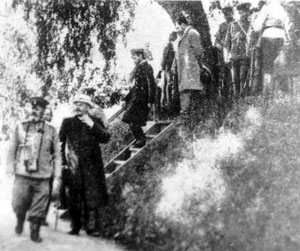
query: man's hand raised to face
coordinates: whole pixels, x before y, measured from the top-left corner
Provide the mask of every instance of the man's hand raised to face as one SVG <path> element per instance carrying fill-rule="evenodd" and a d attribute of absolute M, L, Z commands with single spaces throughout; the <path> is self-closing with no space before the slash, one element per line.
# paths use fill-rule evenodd
<path fill-rule="evenodd" d="M 82 114 L 84 115 L 78 117 L 80 121 L 87 125 L 91 128 L 93 127 L 94 123 L 94 122 L 91 118 L 86 112 L 85 114 Z"/>

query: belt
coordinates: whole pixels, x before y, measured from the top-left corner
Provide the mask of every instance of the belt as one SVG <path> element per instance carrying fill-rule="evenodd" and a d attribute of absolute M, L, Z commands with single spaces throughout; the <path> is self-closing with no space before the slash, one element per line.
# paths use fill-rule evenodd
<path fill-rule="evenodd" d="M 274 28 L 282 29 L 283 31 L 284 27 L 280 26 L 267 26 L 263 29 Z"/>

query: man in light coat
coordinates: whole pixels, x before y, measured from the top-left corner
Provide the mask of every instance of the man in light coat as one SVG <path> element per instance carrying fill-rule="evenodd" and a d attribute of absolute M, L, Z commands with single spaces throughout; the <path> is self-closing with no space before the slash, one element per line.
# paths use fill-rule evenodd
<path fill-rule="evenodd" d="M 260 50 L 261 54 L 260 67 L 262 72 L 263 78 L 263 93 L 266 103 L 273 96 L 275 87 L 273 78 L 274 64 L 285 42 L 289 41 L 286 35 L 286 28 L 288 19 L 286 12 L 278 0 L 264 0 L 265 3 L 258 14 L 252 25 L 254 33 L 256 33 L 258 38 L 256 41 L 255 48 Z"/>
<path fill-rule="evenodd" d="M 180 94 L 180 98 L 181 112 L 184 118 L 190 117 L 193 112 L 195 112 L 201 108 L 203 99 L 205 92 L 203 83 L 201 83 L 200 78 L 200 70 L 201 60 L 203 52 L 200 35 L 193 27 L 189 25 L 185 17 L 179 17 L 176 21 L 176 29 L 178 33 L 183 35 L 179 38 L 177 51 L 175 59 L 175 67 L 177 67 L 178 79 L 178 89 Z"/>
<path fill-rule="evenodd" d="M 40 226 L 46 215 L 46 208 L 49 197 L 49 180 L 54 172 L 55 190 L 59 186 L 61 173 L 60 158 L 60 152 L 58 136 L 54 127 L 47 123 L 42 119 L 45 108 L 48 102 L 42 98 L 36 97 L 31 99 L 32 109 L 30 120 L 24 121 L 17 125 L 11 139 L 11 145 L 8 153 L 7 162 L 8 174 L 15 174 L 15 179 L 13 189 L 12 206 L 17 218 L 17 224 L 14 231 L 18 234 L 22 233 L 25 219 L 27 214 L 30 224 L 31 232 L 30 236 L 32 241 L 37 242 L 41 242 L 42 240 L 39 235 Z"/>

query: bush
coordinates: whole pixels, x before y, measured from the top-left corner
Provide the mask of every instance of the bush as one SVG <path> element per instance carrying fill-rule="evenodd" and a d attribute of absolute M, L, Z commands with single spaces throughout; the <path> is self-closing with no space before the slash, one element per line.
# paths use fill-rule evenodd
<path fill-rule="evenodd" d="M 260 98 L 249 98 L 239 102 L 227 116 L 223 125 L 217 133 L 210 130 L 216 119 L 212 116 L 189 132 L 179 126 L 167 143 L 154 150 L 145 164 L 129 170 L 121 177 L 114 180 L 110 203 L 107 210 L 106 225 L 106 235 L 138 250 L 196 250 L 240 250 L 292 250 L 300 250 L 299 229 L 299 164 L 300 102 L 296 101 L 292 105 L 290 97 L 273 101 L 269 109 L 262 109 Z"/>

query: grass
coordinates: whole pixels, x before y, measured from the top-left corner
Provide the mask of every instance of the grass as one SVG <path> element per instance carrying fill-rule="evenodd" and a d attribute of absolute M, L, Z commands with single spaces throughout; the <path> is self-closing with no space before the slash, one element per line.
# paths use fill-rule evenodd
<path fill-rule="evenodd" d="M 223 125 L 218 131 L 212 129 L 216 120 L 213 115 L 194 128 L 193 132 L 188 132 L 179 127 L 166 146 L 154 150 L 146 165 L 134 170 L 129 170 L 123 178 L 115 183 L 107 213 L 106 226 L 106 235 L 115 239 L 137 250 L 163 250 L 168 251 L 183 250 L 258 251 L 300 251 L 300 173 L 299 169 L 300 155 L 300 100 L 286 96 L 274 100 L 268 109 L 263 108 L 260 98 L 247 98 L 234 105 L 232 110 L 225 119 Z"/>

